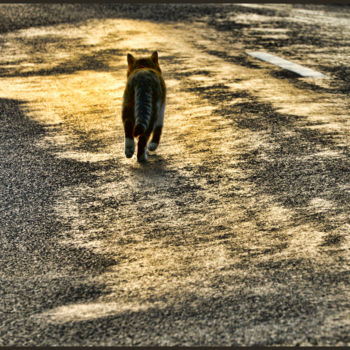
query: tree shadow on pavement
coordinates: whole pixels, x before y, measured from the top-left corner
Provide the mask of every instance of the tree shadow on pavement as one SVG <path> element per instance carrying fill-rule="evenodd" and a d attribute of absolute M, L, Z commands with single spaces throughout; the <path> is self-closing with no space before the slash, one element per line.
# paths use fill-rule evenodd
<path fill-rule="evenodd" d="M 344 216 L 349 208 L 350 198 L 350 192 L 345 190 L 349 184 L 349 147 L 341 141 L 345 136 L 331 130 L 322 131 L 316 127 L 322 126 L 320 122 L 314 122 L 301 116 L 278 112 L 271 104 L 260 102 L 248 92 L 243 91 L 238 94 L 223 87 L 214 89 L 211 94 L 211 86 L 196 90 L 198 94 L 209 100 L 212 104 L 244 98 L 244 101 L 232 105 L 222 106 L 214 111 L 213 115 L 221 115 L 232 122 L 233 128 L 252 133 L 257 133 L 257 139 L 264 141 L 258 142 L 255 148 L 253 143 L 248 151 L 239 154 L 239 166 L 247 175 L 247 180 L 256 186 L 257 195 L 268 195 L 273 197 L 275 201 L 294 212 L 293 220 L 296 225 L 311 223 L 323 231 L 330 234 L 325 237 L 325 244 L 332 245 L 332 232 L 341 226 L 348 224 L 348 215 Z M 321 200 L 332 203 L 331 207 L 327 209 L 313 207 L 314 200 L 316 204 Z M 195 92 L 195 88 L 189 87 L 190 91 Z M 261 208 L 256 208 L 258 214 Z"/>
<path fill-rule="evenodd" d="M 106 346 L 114 345 L 123 346 L 182 346 L 187 345 L 196 346 L 275 345 L 298 345 L 302 344 L 315 345 L 347 344 L 350 340 L 347 327 L 336 327 L 331 323 L 335 316 L 340 320 L 343 316 L 332 303 L 348 305 L 347 301 L 339 299 L 335 300 L 329 296 L 346 292 L 344 284 L 350 282 L 350 273 L 335 274 L 330 271 L 320 273 L 305 262 L 296 263 L 288 269 L 264 267 L 257 270 L 245 267 L 246 274 L 240 276 L 234 272 L 234 268 L 227 270 L 210 286 L 216 290 L 216 295 L 201 296 L 194 293 L 187 293 L 178 288 L 176 301 L 161 307 L 150 307 L 145 310 L 129 310 L 109 316 L 92 318 L 88 320 L 69 322 L 62 324 L 37 324 L 39 332 L 36 341 L 38 345 L 73 345 Z M 63 341 L 56 334 L 70 334 L 70 341 Z M 304 292 L 312 290 L 312 296 Z M 264 278 L 257 277 L 263 273 Z"/>
<path fill-rule="evenodd" d="M 0 192 L 2 196 L 0 207 L 1 236 L 0 253 L 1 298 L 4 302 L 1 319 L 2 327 L 0 337 L 2 345 L 21 344 L 17 336 L 18 329 L 31 328 L 29 316 L 57 306 L 80 301 L 94 300 L 102 294 L 104 286 L 91 282 L 90 278 L 101 273 L 108 267 L 116 263 L 112 258 L 94 253 L 90 250 L 70 245 L 62 245 L 61 241 L 70 228 L 68 223 L 63 223 L 57 215 L 54 208 L 57 200 L 57 191 L 67 186 L 95 183 L 96 179 L 95 171 L 99 169 L 99 165 L 58 158 L 38 146 L 37 142 L 45 135 L 45 128 L 27 117 L 23 111 L 24 101 L 1 98 L 0 103 L 0 169 Z"/>
<path fill-rule="evenodd" d="M 63 74 L 73 74 L 79 71 L 88 70 L 93 70 L 97 72 L 111 72 L 110 63 L 123 54 L 123 51 L 119 49 L 98 49 L 93 45 L 89 45 L 83 44 L 79 38 L 66 38 L 61 35 L 51 36 L 53 35 L 46 35 L 39 38 L 30 38 L 18 36 L 13 40 L 16 44 L 21 46 L 24 53 L 28 56 L 26 60 L 20 60 L 8 62 L 6 61 L 0 64 L 0 77 L 20 77 L 47 76 Z M 62 52 L 66 56 L 63 60 L 61 56 Z"/>
<path fill-rule="evenodd" d="M 256 185 L 258 193 L 271 195 L 280 203 L 287 208 L 294 210 L 294 221 L 295 225 L 310 221 L 325 233 L 346 223 L 346 219 L 338 223 L 335 217 L 346 210 L 350 201 L 350 192 L 342 190 L 349 184 L 349 176 L 348 171 L 350 167 L 348 147 L 337 142 L 342 137 L 337 132 L 327 131 L 322 132 L 316 129 L 319 123 L 309 121 L 300 116 L 280 113 L 274 110 L 270 104 L 257 102 L 251 96 L 251 102 L 236 104 L 231 117 L 235 124 L 240 128 L 263 132 L 268 142 L 261 144 L 254 149 L 241 155 L 241 166 L 250 173 L 248 179 Z M 332 203 L 332 207 L 323 212 L 319 212 L 312 206 L 313 200 L 322 200 Z"/>

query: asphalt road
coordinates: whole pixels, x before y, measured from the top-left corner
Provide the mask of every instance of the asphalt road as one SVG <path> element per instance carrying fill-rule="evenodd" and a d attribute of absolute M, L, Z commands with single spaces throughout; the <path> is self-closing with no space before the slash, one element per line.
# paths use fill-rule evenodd
<path fill-rule="evenodd" d="M 0 346 L 42 345 L 90 346 L 153 345 L 350 345 L 349 230 L 350 178 L 349 174 L 350 8 L 346 6 L 273 4 L 152 5 L 100 4 L 1 4 L 0 9 L 0 191 L 2 200 L 0 207 Z M 120 109 L 126 74 L 126 54 L 145 55 L 158 50 L 168 90 L 164 133 L 158 150 L 142 165 L 124 156 Z M 304 78 L 246 55 L 246 51 L 265 51 L 324 73 L 326 78 Z"/>

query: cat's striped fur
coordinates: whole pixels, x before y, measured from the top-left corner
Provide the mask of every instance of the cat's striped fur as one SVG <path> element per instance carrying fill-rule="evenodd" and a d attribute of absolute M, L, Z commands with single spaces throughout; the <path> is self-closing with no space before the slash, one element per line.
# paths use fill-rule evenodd
<path fill-rule="evenodd" d="M 147 160 L 146 146 L 150 136 L 153 133 L 151 141 L 147 148 L 153 152 L 158 146 L 163 126 L 166 92 L 165 84 L 159 64 L 158 59 L 158 54 L 155 50 L 150 57 L 137 59 L 129 53 L 127 56 L 128 65 L 127 78 L 127 82 L 123 98 L 122 117 L 125 133 L 125 154 L 129 159 L 134 154 L 135 148 L 134 137 L 138 137 L 137 159 L 141 162 Z"/>

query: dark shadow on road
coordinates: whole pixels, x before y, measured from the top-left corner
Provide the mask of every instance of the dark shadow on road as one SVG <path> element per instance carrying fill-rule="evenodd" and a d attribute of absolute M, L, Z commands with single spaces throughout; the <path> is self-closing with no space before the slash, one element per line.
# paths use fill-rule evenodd
<path fill-rule="evenodd" d="M 50 36 L 46 37 L 42 37 L 34 41 L 21 38 L 22 45 L 28 46 L 27 50 L 31 55 L 29 59 L 23 63 L 27 64 L 21 68 L 21 61 L 12 62 L 7 62 L 0 64 L 0 77 L 20 77 L 43 76 L 47 76 L 63 74 L 72 74 L 80 71 L 93 70 L 99 72 L 110 72 L 111 70 L 109 63 L 115 61 L 116 57 L 123 55 L 123 50 L 115 49 L 94 50 L 92 45 L 90 54 L 82 53 L 88 49 L 87 45 L 80 45 L 77 43 L 78 39 L 70 40 L 66 38 L 58 37 L 53 42 Z M 71 57 L 63 61 L 55 56 L 55 52 L 60 50 L 60 48 L 64 48 L 64 52 L 68 52 Z M 38 68 L 28 70 L 28 64 L 32 64 L 33 66 Z M 52 66 L 52 62 L 62 61 L 58 64 Z M 15 62 L 17 68 L 12 68 Z M 11 68 L 6 67 L 10 63 Z M 45 68 L 39 68 L 44 64 Z M 51 57 L 46 53 L 50 52 Z M 78 52 L 80 47 L 82 52 Z M 119 68 L 125 68 L 123 65 Z M 50 45 L 50 47 L 45 46 Z"/>
<path fill-rule="evenodd" d="M 337 227 L 338 223 L 333 220 L 335 215 L 345 210 L 350 202 L 350 192 L 344 191 L 350 180 L 348 169 L 350 169 L 349 150 L 347 146 L 343 146 L 336 142 L 341 136 L 334 132 L 321 132 L 311 127 L 319 125 L 309 121 L 305 118 L 293 115 L 280 113 L 274 110 L 270 104 L 264 104 L 257 101 L 251 96 L 249 102 L 235 105 L 230 116 L 236 126 L 254 131 L 264 131 L 268 140 L 268 144 L 258 147 L 254 150 L 241 155 L 243 169 L 249 171 L 250 175 L 249 180 L 258 185 L 258 191 L 272 195 L 284 206 L 293 209 L 296 214 L 294 219 L 296 224 L 306 221 L 312 221 L 326 232 Z M 331 209 L 327 210 L 327 215 L 316 213 L 309 207 L 310 201 L 316 198 L 320 198 L 334 203 Z"/>
<path fill-rule="evenodd" d="M 334 131 L 321 131 L 314 128 L 320 123 L 311 121 L 301 116 L 281 113 L 274 109 L 271 104 L 259 102 L 255 97 L 244 91 L 237 94 L 228 90 L 225 86 L 220 87 L 215 85 L 200 88 L 188 87 L 188 91 L 195 92 L 207 99 L 213 104 L 224 103 L 239 97 L 247 100 L 230 106 L 224 105 L 212 112 L 216 115 L 220 115 L 231 120 L 234 128 L 256 132 L 263 133 L 266 142 L 240 156 L 240 166 L 245 173 L 249 174 L 248 180 L 256 185 L 257 195 L 262 194 L 272 195 L 275 200 L 284 206 L 294 211 L 294 219 L 295 225 L 311 222 L 322 231 L 330 232 L 345 224 L 348 224 L 348 214 L 350 199 L 350 192 L 345 190 L 349 184 L 350 180 L 349 171 L 350 167 L 348 147 L 338 142 L 343 136 Z M 314 199 L 320 199 L 332 203 L 332 207 L 324 211 L 316 211 L 309 203 Z M 332 239 L 324 240 L 331 245 Z M 335 219 L 342 214 L 344 219 Z"/>
<path fill-rule="evenodd" d="M 2 16 L 0 24 L 0 33 L 4 33 L 24 28 L 46 26 L 67 23 L 71 24 L 78 23 L 91 19 L 127 18 L 131 19 L 144 20 L 163 23 L 165 22 L 185 20 L 191 21 L 195 18 L 211 15 L 218 10 L 214 4 L 164 4 L 160 3 L 154 4 L 134 4 L 130 3 L 100 4 L 86 3 L 83 4 L 2 4 L 2 11 L 7 14 Z"/>
<path fill-rule="evenodd" d="M 33 327 L 28 319 L 32 315 L 57 306 L 82 301 L 94 300 L 104 293 L 104 286 L 86 282 L 87 277 L 95 276 L 101 273 L 109 266 L 116 264 L 115 260 L 80 247 L 65 246 L 60 243 L 70 229 L 69 223 L 63 223 L 54 211 L 55 202 L 59 199 L 57 192 L 64 187 L 85 184 L 93 184 L 96 180 L 95 170 L 99 170 L 99 164 L 81 163 L 73 160 L 61 159 L 54 156 L 48 151 L 37 146 L 37 142 L 45 135 L 45 128 L 27 117 L 22 108 L 26 101 L 0 99 L 0 191 L 2 198 L 0 206 L 1 237 L 0 252 L 1 300 L 3 300 L 0 337 L 2 345 L 25 344 L 24 340 L 19 342 L 17 332 L 27 327 Z M 11 327 L 4 327 L 11 323 Z"/>
<path fill-rule="evenodd" d="M 335 306 L 330 303 L 329 295 L 340 295 L 346 291 L 344 285 L 350 283 L 350 273 L 333 273 L 329 271 L 320 272 L 306 260 L 301 260 L 287 266 L 261 266 L 257 268 L 242 266 L 245 271 L 249 270 L 249 274 L 239 275 L 235 272 L 240 266 L 233 266 L 213 281 L 211 287 L 220 291 L 217 296 L 206 297 L 184 292 L 179 287 L 176 301 L 167 303 L 164 307 L 151 307 L 146 310 L 134 311 L 126 311 L 110 316 L 61 324 L 38 324 L 38 334 L 36 345 L 71 345 L 49 336 L 53 334 L 70 334 L 71 339 L 79 339 L 79 344 L 91 346 L 118 344 L 118 346 L 145 345 L 145 337 L 149 336 L 146 346 L 173 345 L 181 345 L 189 343 L 193 346 L 272 345 L 297 345 L 301 343 L 312 345 L 331 344 L 335 341 L 346 345 L 350 340 L 348 329 L 342 327 L 335 329 L 331 323 L 324 325 L 327 318 L 340 317 Z M 346 306 L 348 301 L 336 300 Z M 26 330 L 20 330 L 21 335 L 26 336 Z M 312 295 L 305 294 L 305 290 L 312 291 Z M 194 332 L 199 326 L 202 332 Z M 309 327 L 304 327 L 306 321 Z"/>

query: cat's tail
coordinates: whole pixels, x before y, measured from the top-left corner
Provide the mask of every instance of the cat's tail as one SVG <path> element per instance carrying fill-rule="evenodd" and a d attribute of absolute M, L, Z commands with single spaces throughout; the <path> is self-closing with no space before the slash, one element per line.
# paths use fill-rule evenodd
<path fill-rule="evenodd" d="M 138 136 L 144 133 L 148 126 L 150 122 L 152 110 L 152 88 L 147 80 L 140 80 L 137 85 L 135 89 L 135 122 L 134 137 Z"/>

